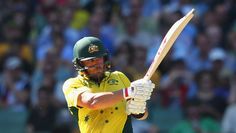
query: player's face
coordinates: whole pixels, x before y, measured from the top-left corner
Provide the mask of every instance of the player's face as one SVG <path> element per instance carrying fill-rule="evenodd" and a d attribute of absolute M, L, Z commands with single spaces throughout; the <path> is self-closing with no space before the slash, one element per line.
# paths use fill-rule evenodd
<path fill-rule="evenodd" d="M 86 67 L 87 67 L 86 74 L 87 75 L 89 76 L 87 77 L 94 78 L 101 78 L 104 74 L 105 69 L 104 66 L 104 58 L 102 57 L 98 58 L 96 58 L 88 60 L 82 61 L 82 65 Z"/>

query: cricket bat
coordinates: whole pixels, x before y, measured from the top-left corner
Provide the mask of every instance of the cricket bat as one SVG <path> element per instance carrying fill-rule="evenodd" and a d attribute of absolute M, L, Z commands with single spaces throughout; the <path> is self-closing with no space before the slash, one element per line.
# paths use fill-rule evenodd
<path fill-rule="evenodd" d="M 160 46 L 155 56 L 153 61 L 150 66 L 144 77 L 144 79 L 149 80 L 152 76 L 153 74 L 156 70 L 172 46 L 177 38 L 180 34 L 186 25 L 187 25 L 194 15 L 194 9 L 193 9 L 190 11 L 183 17 L 174 23 L 167 33 L 162 41 Z"/>

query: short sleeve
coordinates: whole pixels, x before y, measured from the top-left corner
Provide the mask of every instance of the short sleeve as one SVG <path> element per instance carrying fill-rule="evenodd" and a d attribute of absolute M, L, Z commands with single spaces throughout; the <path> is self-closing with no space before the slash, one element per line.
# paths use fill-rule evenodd
<path fill-rule="evenodd" d="M 80 94 L 86 91 L 90 91 L 91 90 L 87 87 L 83 85 L 78 81 L 70 79 L 66 81 L 63 85 L 63 92 L 65 96 L 65 97 L 68 107 L 77 107 L 75 108 L 79 107 L 77 105 L 77 99 Z"/>

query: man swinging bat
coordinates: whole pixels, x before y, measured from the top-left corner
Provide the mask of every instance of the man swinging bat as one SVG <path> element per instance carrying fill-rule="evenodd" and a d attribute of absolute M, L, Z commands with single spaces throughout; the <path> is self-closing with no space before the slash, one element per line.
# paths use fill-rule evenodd
<path fill-rule="evenodd" d="M 157 66 L 154 61 L 148 71 L 144 78 L 131 82 L 129 80 L 126 75 L 121 72 L 117 71 L 111 72 L 109 70 L 110 66 L 109 64 L 108 53 L 104 47 L 103 43 L 99 39 L 95 37 L 85 37 L 76 42 L 74 46 L 73 53 L 74 57 L 73 62 L 75 67 L 78 72 L 77 76 L 66 80 L 63 86 L 63 90 L 67 103 L 68 107 L 70 111 L 77 119 L 80 132 L 85 133 L 111 133 L 115 132 L 122 133 L 132 133 L 131 117 L 142 120 L 146 118 L 148 114 L 146 108 L 146 101 L 150 99 L 153 90 L 155 86 L 150 79 Z M 168 43 L 168 37 L 165 44 L 172 45 L 173 39 L 171 43 Z M 158 54 L 162 56 L 162 51 L 158 49 Z M 157 55 L 154 59 L 159 58 L 161 63 L 162 58 L 160 58 Z M 187 24 L 190 19 L 188 21 L 184 21 L 185 25 Z M 169 50 L 165 50 L 164 56 Z M 178 26 L 183 26 L 181 30 L 185 27 L 181 24 Z M 176 39 L 179 34 L 174 38 Z M 179 33 L 182 31 L 178 31 Z"/>

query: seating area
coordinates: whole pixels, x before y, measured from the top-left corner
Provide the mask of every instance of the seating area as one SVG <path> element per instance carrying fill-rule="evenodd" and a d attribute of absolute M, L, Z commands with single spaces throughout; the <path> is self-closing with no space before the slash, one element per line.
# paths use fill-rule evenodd
<path fill-rule="evenodd" d="M 0 133 L 25 133 L 25 129 L 27 116 L 28 113 L 26 111 L 22 111 L 18 112 L 8 108 L 9 109 L 0 109 Z"/>
<path fill-rule="evenodd" d="M 152 123 L 154 123 L 159 127 L 160 131 L 160 133 L 167 133 L 171 127 L 172 128 L 177 123 L 181 120 L 182 120 L 183 116 L 183 114 L 181 110 L 180 109 L 164 108 L 157 108 L 159 109 L 155 110 L 155 114 L 151 116 L 154 117 L 151 119 L 156 120 Z"/>

